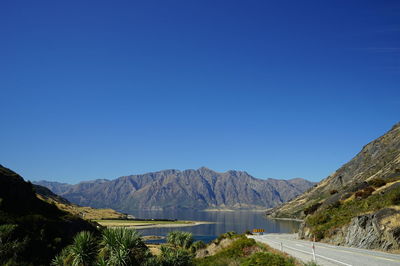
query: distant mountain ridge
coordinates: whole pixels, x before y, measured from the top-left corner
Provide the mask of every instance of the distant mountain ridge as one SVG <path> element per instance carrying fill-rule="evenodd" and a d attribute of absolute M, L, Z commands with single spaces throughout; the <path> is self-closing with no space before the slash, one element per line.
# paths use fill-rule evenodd
<path fill-rule="evenodd" d="M 56 182 L 40 181 L 34 183 L 48 188 L 57 194 L 76 204 L 98 208 L 111 208 L 126 212 L 134 210 L 199 209 L 264 209 L 274 207 L 299 195 L 314 185 L 315 183 L 299 178 L 289 180 L 267 179 L 258 179 L 242 171 L 229 171 L 222 173 L 203 167 L 196 170 L 191 169 L 182 171 L 178 170 L 166 170 L 138 175 L 123 176 L 114 180 L 98 180 L 82 182 L 74 185 Z"/>

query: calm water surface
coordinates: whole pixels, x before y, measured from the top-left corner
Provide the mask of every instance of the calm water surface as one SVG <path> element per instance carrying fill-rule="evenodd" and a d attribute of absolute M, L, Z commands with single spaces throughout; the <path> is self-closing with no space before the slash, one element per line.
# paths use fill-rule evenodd
<path fill-rule="evenodd" d="M 229 231 L 234 231 L 238 233 L 243 233 L 247 230 L 251 230 L 255 228 L 265 229 L 266 233 L 292 233 L 298 230 L 299 223 L 294 221 L 289 221 L 271 220 L 264 217 L 264 212 L 239 211 L 231 212 L 216 212 L 194 211 L 180 211 L 138 211 L 131 213 L 133 215 L 138 218 L 150 218 L 159 219 L 163 218 L 167 219 L 190 220 L 216 222 L 213 224 L 206 224 L 189 227 L 159 228 L 147 229 L 140 229 L 139 232 L 143 235 L 150 235 L 165 236 L 168 232 L 177 230 L 191 232 L 196 240 L 201 240 L 208 242 L 214 239 L 219 235 Z"/>

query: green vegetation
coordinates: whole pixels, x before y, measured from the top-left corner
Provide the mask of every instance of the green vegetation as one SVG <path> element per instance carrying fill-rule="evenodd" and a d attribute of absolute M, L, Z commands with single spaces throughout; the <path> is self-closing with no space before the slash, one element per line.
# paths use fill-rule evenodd
<path fill-rule="evenodd" d="M 235 265 L 245 265 L 247 266 L 254 265 L 289 266 L 298 265 L 296 260 L 278 251 L 272 249 L 265 245 L 257 243 L 254 239 L 247 238 L 245 235 L 233 235 L 229 233 L 227 238 L 232 240 L 231 244 L 214 255 L 202 258 L 198 258 L 194 260 L 194 265 L 199 266 L 205 266 L 212 265 L 216 266 Z M 225 237 L 223 236 L 219 237 L 219 242 Z"/>
<path fill-rule="evenodd" d="M 370 186 L 365 188 L 361 190 L 360 190 L 355 193 L 355 198 L 359 199 L 363 199 L 368 197 L 376 190 L 372 187 Z"/>
<path fill-rule="evenodd" d="M 304 265 L 302 266 L 318 266 L 320 265 L 313 261 L 309 261 L 311 262 L 304 263 Z"/>
<path fill-rule="evenodd" d="M 72 265 L 90 265 L 96 258 L 96 253 L 97 243 L 95 237 L 91 233 L 86 231 L 82 231 L 75 236 L 73 244 L 67 248 L 67 251 L 63 254 L 68 254 Z"/>
<path fill-rule="evenodd" d="M 152 258 L 152 256 L 140 236 L 136 231 L 122 228 L 117 228 L 115 229 L 104 229 L 102 232 L 101 237 L 96 237 L 89 232 L 81 232 L 76 235 L 72 244 L 63 249 L 52 261 L 52 265 L 60 266 L 73 265 L 91 266 L 92 265 L 146 265 L 147 261 Z"/>
<path fill-rule="evenodd" d="M 333 195 L 338 193 L 338 190 L 334 189 L 330 191 L 330 195 Z"/>
<path fill-rule="evenodd" d="M 173 231 L 174 232 L 170 232 L 167 237 L 167 243 L 173 246 L 173 247 L 177 247 L 186 249 L 190 248 L 193 243 L 193 239 L 192 234 L 187 232 Z"/>
<path fill-rule="evenodd" d="M 289 266 L 294 265 L 293 261 L 292 260 L 288 260 L 286 257 L 271 253 L 265 252 L 258 252 L 251 255 L 251 256 L 244 260 L 244 262 L 240 265 L 247 266 L 257 266 L 257 265 L 261 266 L 268 265 L 285 266 Z"/>
<path fill-rule="evenodd" d="M 198 250 L 206 248 L 207 245 L 202 241 L 195 241 L 191 246 L 191 251 L 194 252 L 198 251 Z"/>
<path fill-rule="evenodd" d="M 193 239 L 192 234 L 185 232 L 172 232 L 168 234 L 167 243 L 160 247 L 161 254 L 157 256 L 152 255 L 137 231 L 132 229 L 120 228 L 107 228 L 102 231 L 101 237 L 97 237 L 88 232 L 81 232 L 76 235 L 72 244 L 63 249 L 52 261 L 52 265 L 59 266 L 75 265 L 83 266 L 106 265 L 135 265 L 158 266 L 182 266 L 191 265 L 197 249 L 194 245 Z M 204 247 L 204 244 L 196 244 L 197 247 Z"/>
<path fill-rule="evenodd" d="M 194 252 L 193 254 L 190 250 L 179 247 L 175 248 L 168 245 L 162 245 L 161 248 L 161 253 L 153 263 L 155 263 L 155 265 L 166 266 L 187 266 L 192 265 L 192 261 L 194 257 Z"/>
<path fill-rule="evenodd" d="M 217 238 L 213 240 L 213 244 L 214 243 L 218 245 L 223 239 L 232 239 L 240 237 L 241 236 L 236 233 L 237 232 L 229 231 L 231 232 L 227 232 L 218 236 Z"/>
<path fill-rule="evenodd" d="M 308 216 L 306 223 L 311 229 L 316 238 L 319 239 L 330 236 L 335 228 L 348 224 L 353 217 L 370 212 L 379 210 L 386 207 L 400 204 L 400 185 L 383 193 L 370 194 L 375 190 L 369 187 L 365 189 L 356 192 L 355 195 L 356 198 L 348 200 L 349 201 L 340 202 L 334 206 L 326 209 L 319 210 L 312 215 Z"/>
<path fill-rule="evenodd" d="M 387 181 L 385 179 L 381 178 L 375 178 L 373 179 L 368 181 L 368 184 L 374 187 L 378 188 L 383 186 L 386 185 Z"/>

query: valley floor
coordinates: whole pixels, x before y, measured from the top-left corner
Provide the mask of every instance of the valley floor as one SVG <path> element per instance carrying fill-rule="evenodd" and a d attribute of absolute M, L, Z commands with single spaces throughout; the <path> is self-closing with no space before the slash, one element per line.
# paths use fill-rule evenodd
<path fill-rule="evenodd" d="M 318 242 L 314 244 L 315 246 L 316 262 L 320 265 L 335 265 L 358 266 L 383 266 L 400 265 L 400 255 L 370 250 L 332 245 Z M 254 239 L 260 242 L 265 243 L 276 249 L 281 250 L 281 246 L 284 252 L 305 262 L 311 261 L 313 257 L 312 252 L 312 242 L 297 239 L 297 234 L 267 234 L 258 236 L 254 235 L 249 237 Z"/>

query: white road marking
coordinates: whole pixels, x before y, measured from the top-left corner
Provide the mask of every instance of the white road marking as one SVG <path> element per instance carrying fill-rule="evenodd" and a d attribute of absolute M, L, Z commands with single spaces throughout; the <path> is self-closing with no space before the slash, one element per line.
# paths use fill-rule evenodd
<path fill-rule="evenodd" d="M 347 263 L 336 260 L 331 258 L 316 254 L 315 256 L 321 258 L 326 259 L 324 260 L 329 260 L 340 264 L 348 266 L 352 266 L 352 265 Z M 310 252 L 309 252 L 295 248 L 284 245 L 282 246 L 293 250 L 294 250 L 311 255 L 313 254 Z M 277 244 L 281 244 L 279 243 L 278 243 L 272 240 L 269 241 L 271 241 L 276 243 Z"/>
<path fill-rule="evenodd" d="M 341 252 L 356 254 L 362 256 L 366 256 L 373 257 L 379 259 L 396 262 L 400 262 L 400 260 L 389 258 L 388 258 L 381 256 L 369 254 L 365 252 L 359 251 L 354 250 L 356 249 L 352 249 L 352 251 L 348 250 L 340 249 L 340 248 L 335 246 L 331 246 L 327 244 L 321 243 L 315 244 L 316 248 L 322 248 L 329 249 Z M 296 241 L 309 242 L 307 241 L 301 240 L 285 239 L 286 241 L 290 241 L 294 243 L 296 243 Z M 275 239 L 280 239 L 276 237 L 275 237 Z"/>

